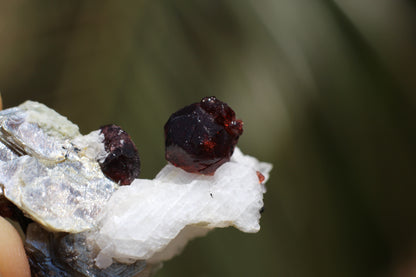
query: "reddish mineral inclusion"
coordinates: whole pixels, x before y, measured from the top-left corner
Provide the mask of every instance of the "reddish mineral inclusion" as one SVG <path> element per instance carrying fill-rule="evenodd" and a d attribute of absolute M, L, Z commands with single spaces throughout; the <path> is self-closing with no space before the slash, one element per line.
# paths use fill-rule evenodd
<path fill-rule="evenodd" d="M 212 96 L 203 98 L 200 103 L 195 103 L 185 107 L 171 115 L 164 127 L 165 133 L 165 156 L 168 161 L 174 165 L 181 168 L 187 172 L 213 175 L 218 167 L 229 161 L 239 137 L 243 132 L 243 122 L 240 120 L 236 120 L 234 111 L 225 103 Z"/>
<path fill-rule="evenodd" d="M 140 175 L 140 158 L 136 147 L 128 134 L 117 125 L 107 125 L 100 128 L 101 132 L 105 137 L 104 141 L 105 149 L 109 154 L 100 165 L 103 172 L 108 178 L 121 185 L 128 185 Z"/>
<path fill-rule="evenodd" d="M 260 184 L 264 182 L 265 178 L 265 177 L 261 172 L 257 171 L 256 170 L 257 177 L 258 175 L 259 182 Z"/>

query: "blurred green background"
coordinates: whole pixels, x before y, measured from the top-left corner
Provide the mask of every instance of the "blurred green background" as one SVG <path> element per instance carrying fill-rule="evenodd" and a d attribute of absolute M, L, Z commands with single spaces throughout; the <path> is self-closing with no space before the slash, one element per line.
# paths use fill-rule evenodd
<path fill-rule="evenodd" d="M 142 178 L 152 178 L 165 163 L 163 125 L 172 112 L 205 96 L 214 95 L 228 103 L 245 123 L 245 131 L 238 144 L 244 152 L 274 165 L 265 200 L 265 212 L 261 220 L 262 230 L 257 234 L 245 234 L 231 228 L 214 231 L 206 237 L 192 241 L 181 255 L 166 263 L 156 276 L 282 276 L 286 277 L 315 276 L 416 276 L 416 120 L 416 10 L 413 1 L 385 0 L 374 1 L 274 0 L 194 0 L 87 1 L 18 1 L 0 1 L 0 89 L 5 107 L 15 106 L 28 99 L 43 102 L 79 125 L 82 132 L 86 133 L 108 123 L 119 124 L 130 133 L 137 145 L 142 159 Z"/>

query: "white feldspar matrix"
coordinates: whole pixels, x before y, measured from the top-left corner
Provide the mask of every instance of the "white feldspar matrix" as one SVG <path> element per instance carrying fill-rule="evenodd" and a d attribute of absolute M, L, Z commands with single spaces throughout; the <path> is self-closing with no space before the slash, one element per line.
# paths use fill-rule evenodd
<path fill-rule="evenodd" d="M 100 229 L 95 236 L 96 242 L 102 250 L 97 259 L 98 266 L 104 267 L 111 263 L 111 258 L 121 261 L 148 259 L 154 262 L 166 260 L 177 254 L 190 239 L 206 234 L 208 230 L 218 227 L 224 227 L 233 226 L 244 232 L 257 232 L 260 228 L 259 222 L 265 188 L 264 183 L 260 185 L 257 171 L 261 172 L 267 181 L 271 168 L 271 164 L 259 162 L 254 158 L 242 154 L 237 147 L 230 161 L 219 167 L 213 176 L 198 175 L 186 172 L 169 164 L 165 166 L 153 180 L 137 179 L 129 186 L 121 187 L 114 193 L 104 211 L 100 224 Z"/>

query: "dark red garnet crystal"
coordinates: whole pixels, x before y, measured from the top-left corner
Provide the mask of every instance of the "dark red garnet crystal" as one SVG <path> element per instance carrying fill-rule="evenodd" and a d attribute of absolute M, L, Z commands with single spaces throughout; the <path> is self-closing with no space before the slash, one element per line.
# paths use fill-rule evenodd
<path fill-rule="evenodd" d="M 174 165 L 181 168 L 187 172 L 213 175 L 217 168 L 226 162 L 229 161 L 239 137 L 243 131 L 243 122 L 240 120 L 236 120 L 234 111 L 225 103 L 213 97 L 204 97 L 201 102 L 189 105 L 171 115 L 164 127 L 165 133 L 165 156 L 168 161 Z"/>
<path fill-rule="evenodd" d="M 128 134 L 117 125 L 111 124 L 113 125 L 107 125 L 100 128 L 101 132 L 105 136 L 104 143 L 106 152 L 109 153 L 103 162 L 100 162 L 101 169 L 106 176 L 115 182 L 121 185 L 129 185 L 133 180 L 139 176 L 140 172 L 140 161 L 139 154 L 135 145 Z"/>

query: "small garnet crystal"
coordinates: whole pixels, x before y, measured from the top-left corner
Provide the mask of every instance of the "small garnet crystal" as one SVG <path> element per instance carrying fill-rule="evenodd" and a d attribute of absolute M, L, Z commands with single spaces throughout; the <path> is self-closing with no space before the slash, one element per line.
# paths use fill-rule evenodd
<path fill-rule="evenodd" d="M 165 145 L 166 149 L 165 156 L 168 161 L 174 165 L 188 172 L 213 175 L 216 169 L 227 161 L 229 161 L 239 137 L 243 131 L 243 122 L 240 120 L 236 120 L 234 111 L 225 103 L 213 97 L 204 97 L 201 102 L 189 105 L 171 115 L 164 127 L 165 133 Z"/>
<path fill-rule="evenodd" d="M 133 180 L 139 176 L 140 172 L 140 161 L 139 154 L 135 145 L 128 134 L 117 125 L 107 125 L 100 128 L 101 132 L 105 136 L 104 143 L 105 149 L 108 154 L 104 161 L 99 163 L 103 172 L 107 177 L 121 185 L 129 185 Z"/>

